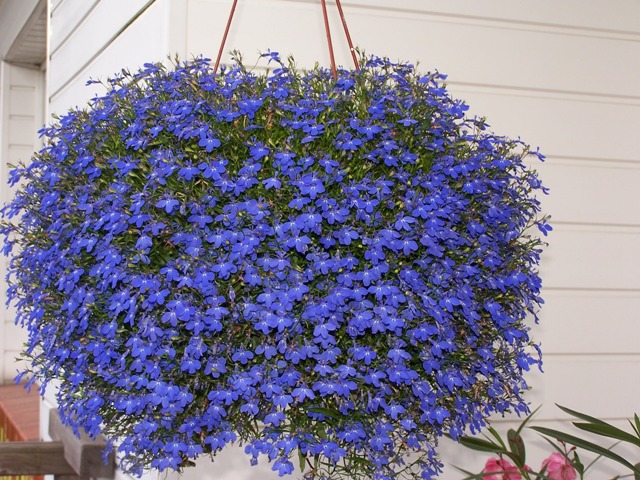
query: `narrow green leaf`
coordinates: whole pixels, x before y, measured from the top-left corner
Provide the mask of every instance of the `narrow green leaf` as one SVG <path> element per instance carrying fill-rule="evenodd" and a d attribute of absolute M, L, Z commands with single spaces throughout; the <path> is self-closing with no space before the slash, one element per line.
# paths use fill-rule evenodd
<path fill-rule="evenodd" d="M 349 462 L 356 463 L 361 465 L 365 465 L 371 467 L 376 466 L 371 461 L 365 458 L 363 458 L 359 456 L 349 456 L 348 458 Z"/>
<path fill-rule="evenodd" d="M 640 418 L 637 413 L 633 415 L 635 416 L 634 417 L 635 426 L 634 428 L 637 434 L 640 436 Z"/>
<path fill-rule="evenodd" d="M 472 437 L 462 437 L 458 440 L 462 445 L 473 450 L 486 452 L 508 454 L 506 453 L 510 453 L 504 448 L 500 445 L 490 441 L 478 438 Z"/>
<path fill-rule="evenodd" d="M 574 467 L 579 475 L 580 478 L 582 478 L 584 474 L 585 470 L 585 467 L 576 451 L 573 452 L 573 458 L 574 456 L 572 463 Z"/>
<path fill-rule="evenodd" d="M 564 453 L 563 449 L 557 444 L 548 438 L 544 437 L 542 437 L 543 439 L 544 440 L 549 443 L 549 444 L 553 449 L 562 454 L 563 453 Z"/>
<path fill-rule="evenodd" d="M 529 414 L 521 423 L 516 431 L 516 432 L 519 436 L 522 432 L 526 425 L 542 406 L 543 405 L 540 405 Z"/>
<path fill-rule="evenodd" d="M 338 421 L 342 417 L 339 412 L 333 411 L 325 408 L 319 407 L 310 407 L 307 411 L 324 415 L 334 419 L 338 419 Z"/>
<path fill-rule="evenodd" d="M 524 467 L 526 460 L 526 452 L 524 442 L 522 438 L 519 433 L 512 429 L 509 429 L 507 433 L 507 439 L 511 450 L 516 460 L 516 464 L 521 467 Z"/>
<path fill-rule="evenodd" d="M 455 469 L 467 475 L 467 476 L 462 479 L 463 480 L 478 480 L 484 478 L 482 473 L 480 474 L 475 474 L 469 471 L 463 469 L 456 466 L 454 466 Z"/>
<path fill-rule="evenodd" d="M 547 466 L 545 465 L 536 475 L 535 480 L 544 480 L 548 479 L 547 475 L 546 474 Z"/>
<path fill-rule="evenodd" d="M 476 474 L 456 466 L 452 466 L 457 470 L 461 472 L 466 474 L 467 476 L 460 480 L 481 480 L 487 477 L 495 475 L 501 473 L 511 473 L 509 472 L 482 472 Z"/>
<path fill-rule="evenodd" d="M 299 447 L 298 449 L 298 456 L 300 468 L 300 470 L 303 474 L 304 473 L 306 465 L 306 457 L 305 455 Z"/>
<path fill-rule="evenodd" d="M 487 429 L 499 443 L 502 447 L 505 451 L 507 447 L 499 433 L 492 427 L 490 425 Z"/>
<path fill-rule="evenodd" d="M 640 480 L 640 463 L 636 463 L 635 466 L 638 471 L 634 472 L 634 480 Z"/>
<path fill-rule="evenodd" d="M 631 469 L 636 475 L 636 473 L 640 474 L 640 470 L 625 459 L 619 455 L 601 446 L 578 437 L 545 427 L 537 427 L 530 427 L 540 433 L 589 451 L 596 453 L 613 460 Z"/>
<path fill-rule="evenodd" d="M 575 427 L 588 432 L 630 443 L 640 447 L 640 439 L 620 429 L 609 424 L 603 424 L 581 423 L 574 422 Z"/>
<path fill-rule="evenodd" d="M 591 423 L 598 424 L 608 424 L 602 420 L 576 411 L 560 405 L 556 404 L 556 406 L 565 412 L 575 417 L 586 421 Z"/>

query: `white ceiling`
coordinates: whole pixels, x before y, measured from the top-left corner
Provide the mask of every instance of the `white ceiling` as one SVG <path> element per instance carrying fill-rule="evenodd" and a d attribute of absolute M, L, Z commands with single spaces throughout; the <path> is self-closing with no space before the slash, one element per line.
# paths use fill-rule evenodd
<path fill-rule="evenodd" d="M 36 7 L 11 46 L 4 59 L 6 61 L 18 64 L 40 66 L 45 62 L 46 58 L 47 20 L 47 4 L 46 0 L 41 0 Z M 17 0 L 0 0 L 0 15 L 2 15 L 3 8 L 8 1 L 19 1 Z"/>

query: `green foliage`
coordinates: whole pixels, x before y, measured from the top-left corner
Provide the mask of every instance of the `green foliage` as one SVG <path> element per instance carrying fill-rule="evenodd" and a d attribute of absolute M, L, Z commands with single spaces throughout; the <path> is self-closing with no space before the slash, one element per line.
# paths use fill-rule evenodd
<path fill-rule="evenodd" d="M 633 433 L 625 431 L 595 417 L 558 405 L 562 411 L 581 421 L 572 422 L 576 428 L 594 435 L 617 440 L 615 444 L 607 448 L 593 441 L 559 430 L 541 426 L 527 427 L 543 435 L 543 437 L 556 452 L 543 463 L 539 471 L 534 471 L 526 465 L 526 456 L 525 443 L 521 434 L 539 407 L 524 419 L 516 429 L 508 429 L 506 442 L 494 428 L 490 428 L 484 439 L 466 436 L 459 439 L 459 443 L 473 450 L 497 455 L 500 460 L 490 459 L 481 474 L 474 474 L 465 470 L 458 469 L 468 475 L 464 480 L 470 480 L 484 478 L 508 478 L 512 480 L 523 478 L 527 480 L 556 480 L 583 479 L 585 474 L 599 459 L 606 458 L 614 461 L 631 471 L 621 476 L 615 476 L 614 480 L 632 474 L 635 480 L 640 480 L 640 463 L 634 462 L 613 451 L 613 448 L 623 442 L 640 448 L 640 418 L 635 413 L 633 420 L 629 420 Z M 596 459 L 588 465 L 584 465 L 577 451 L 578 449 L 597 454 Z M 503 471 L 486 470 L 490 462 L 496 462 L 505 467 Z M 557 458 L 558 453 L 564 460 L 564 465 Z M 555 454 L 555 467 L 550 461 Z M 516 465 L 511 465 L 505 458 L 511 460 Z M 504 474 L 504 477 L 492 476 L 497 474 Z"/>

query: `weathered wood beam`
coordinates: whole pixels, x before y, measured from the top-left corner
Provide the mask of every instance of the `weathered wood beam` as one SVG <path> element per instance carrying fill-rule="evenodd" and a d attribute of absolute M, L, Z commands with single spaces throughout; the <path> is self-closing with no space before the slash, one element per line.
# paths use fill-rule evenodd
<path fill-rule="evenodd" d="M 76 473 L 72 466 L 64 459 L 64 452 L 65 448 L 63 442 L 0 442 L 0 475 L 45 475 L 49 474 L 60 475 L 75 475 Z"/>
<path fill-rule="evenodd" d="M 58 415 L 57 410 L 51 410 L 49 420 L 49 433 L 54 440 L 58 440 L 64 444 L 64 450 L 63 455 L 67 462 L 73 469 L 73 473 L 81 477 L 89 477 L 114 478 L 115 462 L 113 451 L 110 456 L 106 465 L 103 459 L 103 451 L 106 446 L 106 442 L 102 437 L 94 440 L 83 433 L 80 438 L 76 437 L 70 429 L 63 426 Z"/>

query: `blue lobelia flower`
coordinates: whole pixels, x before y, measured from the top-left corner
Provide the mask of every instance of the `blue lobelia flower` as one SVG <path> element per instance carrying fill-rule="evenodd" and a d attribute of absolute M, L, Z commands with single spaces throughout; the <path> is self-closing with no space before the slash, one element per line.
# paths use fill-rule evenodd
<path fill-rule="evenodd" d="M 201 454 L 214 454 L 233 441 L 242 441 L 252 464 L 264 455 L 281 476 L 296 470 L 290 458 L 296 452 L 305 474 L 330 479 L 430 479 L 442 470 L 435 451 L 440 436 L 482 429 L 491 413 L 526 412 L 524 372 L 540 362 L 527 319 L 536 317 L 542 283 L 537 272 L 543 241 L 532 232 L 551 232 L 537 195 L 547 193 L 527 159 L 544 157 L 521 142 L 490 133 L 482 119 L 466 117 L 466 105 L 448 96 L 441 73 L 418 73 L 412 65 L 375 57 L 364 59 L 361 71 L 339 70 L 336 79 L 323 67 L 301 72 L 273 52 L 266 53 L 275 70 L 258 76 L 238 63 L 215 73 L 203 58 L 169 67 L 148 64 L 136 74 L 122 73 L 107 82 L 108 90 L 84 110 L 72 110 L 41 131 L 46 146 L 9 175 L 16 196 L 0 210 L 4 253 L 10 255 L 8 296 L 28 333 L 29 383 L 58 380 L 57 400 L 63 422 L 118 442 L 122 468 L 139 475 L 145 468 L 179 469 Z"/>

